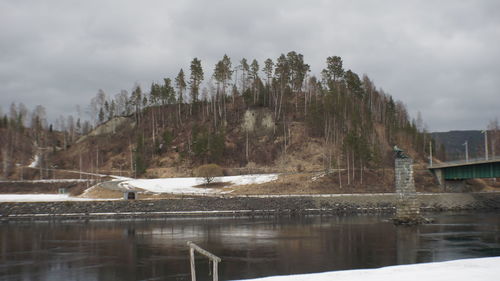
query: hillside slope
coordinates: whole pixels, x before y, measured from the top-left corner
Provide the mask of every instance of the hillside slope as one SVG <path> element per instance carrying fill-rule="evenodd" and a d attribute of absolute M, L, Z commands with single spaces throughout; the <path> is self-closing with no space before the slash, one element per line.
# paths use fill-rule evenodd
<path fill-rule="evenodd" d="M 437 132 L 431 133 L 432 138 L 435 140 L 437 147 L 443 146 L 446 152 L 446 160 L 450 161 L 457 160 L 461 160 L 465 159 L 465 147 L 464 143 L 467 142 L 468 144 L 468 152 L 470 158 L 475 158 L 484 157 L 484 134 L 479 130 L 463 130 L 461 131 Z"/>
<path fill-rule="evenodd" d="M 403 102 L 394 100 L 390 95 L 376 88 L 373 82 L 365 75 L 361 77 L 351 70 L 344 70 L 342 59 L 336 56 L 328 57 L 320 79 L 308 74 L 310 70 L 302 55 L 292 51 L 274 60 L 267 59 L 261 69 L 256 59 L 249 65 L 242 59 L 241 76 L 236 75 L 230 59 L 225 55 L 216 65 L 210 80 L 202 87 L 204 75 L 200 60 L 196 58 L 191 62 L 191 74 L 187 82 L 182 68 L 175 79 L 165 78 L 162 83 L 152 83 L 150 90 L 146 92 L 137 84 L 129 96 L 125 90 L 110 98 L 100 89 L 90 106 L 95 126 L 92 131 L 88 122 L 74 124 L 73 120 L 57 135 L 38 125 L 39 135 L 47 136 L 44 141 L 31 139 L 32 143 L 40 143 L 41 148 L 30 152 L 44 159 L 39 165 L 39 171 L 33 170 L 32 177 L 48 177 L 60 169 L 82 171 L 87 173 L 124 175 L 136 178 L 149 177 L 191 176 L 194 168 L 207 163 L 219 164 L 227 175 L 270 172 L 289 173 L 322 173 L 320 184 L 343 190 L 347 187 L 359 190 L 369 190 L 368 184 L 390 187 L 392 179 L 393 153 L 391 148 L 395 145 L 403 149 L 419 164 L 426 160 L 428 136 L 411 121 Z M 12 121 L 5 117 L 6 122 L 0 124 L 13 131 Z M 7 166 L 13 167 L 13 158 L 6 157 Z M 16 177 L 15 172 L 6 171 L 4 177 Z M 291 180 L 290 187 L 301 188 Z M 12 136 L 8 143 L 17 146 Z M 265 74 L 261 80 L 259 70 Z"/>

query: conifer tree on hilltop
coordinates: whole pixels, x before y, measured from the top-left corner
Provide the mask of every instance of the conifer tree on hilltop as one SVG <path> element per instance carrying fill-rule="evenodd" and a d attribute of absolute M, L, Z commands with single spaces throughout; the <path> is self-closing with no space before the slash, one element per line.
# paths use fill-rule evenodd
<path fill-rule="evenodd" d="M 191 104 L 191 108 L 190 112 L 192 113 L 192 106 L 197 104 L 198 102 L 199 97 L 200 85 L 202 82 L 204 78 L 204 73 L 201 65 L 201 61 L 199 59 L 195 58 L 194 58 L 191 63 L 190 70 L 191 71 L 189 83 L 190 84 Z"/>
<path fill-rule="evenodd" d="M 177 89 L 177 93 L 178 113 L 178 118 L 179 124 L 182 124 L 181 110 L 181 106 L 184 102 L 184 90 L 186 89 L 186 85 L 184 72 L 182 68 L 181 68 L 176 78 L 175 79 L 175 85 Z"/>
<path fill-rule="evenodd" d="M 209 80 L 204 82 L 205 75 L 200 58 L 195 57 L 190 61 L 189 76 L 181 68 L 176 76 L 166 77 L 159 82 L 151 82 L 151 87 L 143 92 L 140 85 L 133 85 L 130 96 L 125 89 L 112 96 L 100 89 L 90 102 L 89 117 L 61 119 L 55 129 L 64 131 L 62 142 L 64 147 L 73 145 L 80 135 L 87 133 L 95 126 L 119 116 L 131 117 L 135 126 L 121 136 L 127 143 L 126 147 L 112 152 L 120 155 L 120 160 L 112 160 L 112 154 L 101 153 L 97 161 L 96 148 L 79 148 L 88 150 L 87 155 L 82 155 L 82 169 L 89 171 L 100 165 L 114 165 L 129 166 L 131 171 L 141 173 L 150 165 L 160 165 L 159 159 L 175 148 L 179 158 L 194 165 L 213 162 L 230 165 L 244 165 L 250 162 L 268 164 L 280 157 L 285 160 L 289 149 L 301 149 L 300 145 L 293 145 L 305 137 L 321 143 L 321 157 L 325 170 L 342 169 L 348 170 L 348 183 L 362 178 L 363 167 L 388 164 L 387 144 L 404 143 L 422 156 L 426 151 L 428 140 L 419 125 L 411 122 L 404 104 L 376 87 L 366 74 L 361 77 L 352 70 L 344 67 L 343 59 L 338 56 L 328 56 L 319 78 L 312 72 L 303 55 L 295 51 L 289 51 L 273 59 L 267 58 L 260 65 L 257 59 L 248 60 L 243 57 L 234 67 L 229 56 L 225 54 L 215 64 Z M 10 131 L 1 137 L 8 145 L 2 148 L 12 168 L 16 141 L 20 139 L 26 114 L 22 106 L 13 106 L 10 115 L 5 115 L 0 123 L 0 129 Z M 248 109 L 266 112 L 270 115 L 273 130 L 264 138 L 240 128 L 244 114 Z M 38 120 L 31 125 L 33 137 L 42 144 L 47 135 Z M 299 123 L 304 124 L 304 133 L 297 137 L 294 131 Z M 106 146 L 98 140 L 92 140 L 92 145 Z M 140 164 L 134 168 L 134 160 Z"/>

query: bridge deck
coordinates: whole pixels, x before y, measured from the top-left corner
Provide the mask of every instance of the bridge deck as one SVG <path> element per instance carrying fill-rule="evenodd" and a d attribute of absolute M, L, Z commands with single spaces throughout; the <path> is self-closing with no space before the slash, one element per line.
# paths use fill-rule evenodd
<path fill-rule="evenodd" d="M 490 158 L 487 160 L 483 158 L 469 159 L 468 161 L 464 160 L 453 161 L 434 164 L 432 166 L 428 166 L 428 169 L 439 169 L 451 167 L 466 166 L 477 165 L 481 164 L 494 163 L 500 162 L 500 156 L 497 156 Z"/>
<path fill-rule="evenodd" d="M 474 159 L 467 161 L 459 161 L 442 163 L 435 165 L 430 166 L 427 168 L 435 173 L 439 173 L 443 179 L 448 180 L 457 180 L 477 178 L 495 178 L 500 177 L 500 157 L 494 157 L 496 158 L 485 160 L 487 159 Z"/>

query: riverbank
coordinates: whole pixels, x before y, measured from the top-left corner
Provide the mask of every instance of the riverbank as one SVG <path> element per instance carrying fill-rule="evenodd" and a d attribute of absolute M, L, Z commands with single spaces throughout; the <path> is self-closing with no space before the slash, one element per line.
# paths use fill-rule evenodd
<path fill-rule="evenodd" d="M 382 212 L 393 213 L 399 197 L 394 193 L 379 193 L 377 194 L 341 194 L 294 196 L 197 196 L 192 196 L 168 199 L 154 200 L 77 201 L 53 202 L 5 202 L 0 205 L 0 218 L 4 221 L 10 220 L 53 219 L 97 219 L 149 217 L 192 216 L 220 216 L 278 214 L 301 214 L 312 213 L 316 214 L 359 213 L 378 213 Z M 479 192 L 477 193 L 418 193 L 417 197 L 422 211 L 478 210 L 500 209 L 500 192 Z"/>
<path fill-rule="evenodd" d="M 476 280 L 489 281 L 497 280 L 500 273 L 500 257 L 468 259 L 441 262 L 392 266 L 374 269 L 351 270 L 295 275 L 283 276 L 277 276 L 254 279 L 247 279 L 247 281 L 310 281 L 320 281 L 324 280 L 347 281 L 361 280 L 380 281 L 396 280 L 415 281 L 419 281 L 423 280 L 430 281 L 439 281 L 443 280 L 464 281 Z"/>

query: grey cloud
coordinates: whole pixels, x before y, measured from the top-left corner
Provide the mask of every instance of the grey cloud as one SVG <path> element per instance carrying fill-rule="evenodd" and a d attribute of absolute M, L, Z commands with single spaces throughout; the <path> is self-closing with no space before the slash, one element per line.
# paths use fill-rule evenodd
<path fill-rule="evenodd" d="M 1 1 L 0 7 L 0 103 L 4 113 L 11 102 L 22 102 L 32 108 L 37 104 L 46 105 L 50 117 L 73 112 L 75 103 L 85 107 L 100 88 L 112 96 L 121 89 L 129 89 L 137 82 L 147 89 L 151 82 L 176 75 L 180 68 L 188 69 L 190 60 L 194 57 L 202 59 L 207 79 L 216 61 L 227 53 L 235 65 L 242 58 L 263 60 L 293 50 L 303 53 L 314 74 L 321 72 L 326 56 L 339 55 L 344 59 L 344 66 L 360 74 L 366 73 L 380 87 L 407 104 L 411 115 L 420 110 L 431 130 L 483 128 L 488 120 L 500 115 L 498 110 L 500 66 L 499 42 L 500 22 L 496 11 L 500 10 L 500 1 L 301 1 L 158 1 L 125 2 L 109 1 Z"/>

